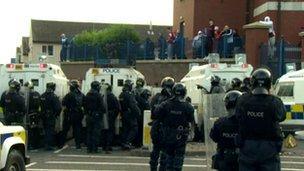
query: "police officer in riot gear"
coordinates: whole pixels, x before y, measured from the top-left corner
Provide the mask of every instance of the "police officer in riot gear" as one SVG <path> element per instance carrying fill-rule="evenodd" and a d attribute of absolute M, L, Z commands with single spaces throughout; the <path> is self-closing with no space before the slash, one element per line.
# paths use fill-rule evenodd
<path fill-rule="evenodd" d="M 236 119 L 235 110 L 237 99 L 243 94 L 239 91 L 233 90 L 227 93 L 224 97 L 225 106 L 228 112 L 228 116 L 222 117 L 215 122 L 213 127 L 210 132 L 210 136 L 213 141 L 217 144 L 217 153 L 213 157 L 213 169 L 216 169 L 220 171 L 238 171 L 238 154 L 237 147 L 235 144 L 235 139 L 239 131 L 238 120 Z"/>
<path fill-rule="evenodd" d="M 135 139 L 138 133 L 138 127 L 137 118 L 138 118 L 140 114 L 140 110 L 136 101 L 134 94 L 132 92 L 131 93 L 133 84 L 132 84 L 131 80 L 126 80 L 123 87 L 122 92 L 119 96 L 120 106 L 121 104 L 122 120 L 122 148 L 126 150 L 133 148 L 131 144 Z"/>
<path fill-rule="evenodd" d="M 54 139 L 55 133 L 55 127 L 56 119 L 60 114 L 62 109 L 60 101 L 58 97 L 54 92 L 55 92 L 56 88 L 56 84 L 52 82 L 46 84 L 46 89 L 45 93 L 42 94 L 40 99 L 41 101 L 41 116 L 42 118 L 45 135 L 45 149 L 48 150 L 53 150 L 53 145 L 55 145 Z"/>
<path fill-rule="evenodd" d="M 10 125 L 14 124 L 23 125 L 23 119 L 26 111 L 25 110 L 25 99 L 19 94 L 20 88 L 20 84 L 19 82 L 15 80 L 11 80 L 9 83 L 9 90 L 3 93 L 1 97 L 0 104 L 0 105 L 3 109 L 4 119 L 4 121 L 6 125 Z"/>
<path fill-rule="evenodd" d="M 280 171 L 280 161 L 279 156 L 282 146 L 282 136 L 279 123 L 285 120 L 286 116 L 285 117 L 286 112 L 285 108 L 281 100 L 277 97 L 270 94 L 269 91 L 271 87 L 272 78 L 271 74 L 267 69 L 259 68 L 253 72 L 251 80 L 252 88 L 252 92 L 242 95 L 237 102 L 236 111 L 236 116 L 240 124 L 240 134 L 239 143 L 240 147 L 239 162 L 239 171 L 253 171 L 257 170 L 268 171 Z"/>
<path fill-rule="evenodd" d="M 84 104 L 85 114 L 87 115 L 86 119 L 87 133 L 87 152 L 90 153 L 97 153 L 98 149 L 99 141 L 101 137 L 101 132 L 103 119 L 103 115 L 105 112 L 105 108 L 104 106 L 102 97 L 100 93 L 101 86 L 100 82 L 96 81 L 91 82 L 91 89 L 87 94 L 85 97 Z"/>
<path fill-rule="evenodd" d="M 251 90 L 250 79 L 251 78 L 248 77 L 244 78 L 242 83 L 241 86 L 241 92 L 248 93 L 250 93 Z"/>
<path fill-rule="evenodd" d="M 185 101 L 186 89 L 184 85 L 178 83 L 173 86 L 173 98 L 168 99 L 167 101 L 163 102 L 155 109 L 155 113 L 157 117 L 162 124 L 161 129 L 162 133 L 163 149 L 165 151 L 167 159 L 166 160 L 166 171 L 181 171 L 183 166 L 183 162 L 186 149 L 186 144 L 190 131 L 190 127 L 194 120 L 194 109 L 191 104 Z"/>
<path fill-rule="evenodd" d="M 172 98 L 173 94 L 172 93 L 172 89 L 175 83 L 173 78 L 169 77 L 165 77 L 161 82 L 162 89 L 161 93 L 157 93 L 156 95 L 152 97 L 150 107 L 151 105 L 151 113 L 152 125 L 150 134 L 152 139 L 153 147 L 152 151 L 150 155 L 150 165 L 151 171 L 156 171 L 158 167 L 158 163 L 159 165 L 159 169 L 160 171 L 164 171 L 166 166 L 166 156 L 162 149 L 162 142 L 160 134 L 161 130 L 160 129 L 161 124 L 158 117 L 156 116 L 160 116 L 154 110 L 163 102 L 171 98 Z"/>
<path fill-rule="evenodd" d="M 112 92 L 112 87 L 110 84 L 106 83 L 105 82 L 106 90 L 106 97 L 108 109 L 108 120 L 109 128 L 105 130 L 104 130 L 102 146 L 103 144 L 103 150 L 107 152 L 105 153 L 110 153 L 111 150 L 112 152 L 113 141 L 114 143 L 115 129 L 115 124 L 116 118 L 117 118 L 120 111 L 120 106 L 119 102 L 117 98 Z"/>
<path fill-rule="evenodd" d="M 80 149 L 81 147 L 81 140 L 82 120 L 84 116 L 83 107 L 84 98 L 84 94 L 81 92 L 80 87 L 78 80 L 71 80 L 70 83 L 70 92 L 64 97 L 62 101 L 62 105 L 64 108 L 63 132 L 61 145 L 63 145 L 65 142 L 67 134 L 71 126 L 72 126 L 73 130 L 73 134 L 75 141 L 76 149 Z"/>
<path fill-rule="evenodd" d="M 40 94 L 36 91 L 34 90 L 34 86 L 32 82 L 30 81 L 27 82 L 23 85 L 28 88 L 29 92 L 28 111 L 27 121 L 28 125 L 29 143 L 29 149 L 34 149 L 38 148 L 40 139 L 40 129 L 39 125 L 41 120 L 39 111 L 41 102 L 40 101 Z"/>
<path fill-rule="evenodd" d="M 143 132 L 143 120 L 144 110 L 150 109 L 149 108 L 149 93 L 147 89 L 144 89 L 145 81 L 144 79 L 140 78 L 138 78 L 136 82 L 136 87 L 134 88 L 133 93 L 137 102 L 138 106 L 140 110 L 140 114 L 137 119 L 138 127 L 138 133 L 134 141 L 134 145 L 137 147 L 141 147 L 142 146 Z"/>
<path fill-rule="evenodd" d="M 220 84 L 221 78 L 218 76 L 215 75 L 211 77 L 211 85 L 210 94 L 216 94 L 225 93 L 225 91 L 221 85 Z"/>
<path fill-rule="evenodd" d="M 242 82 L 239 78 L 233 78 L 231 82 L 231 86 L 229 90 L 226 91 L 228 92 L 234 90 L 240 91 L 241 90 L 241 86 Z"/>

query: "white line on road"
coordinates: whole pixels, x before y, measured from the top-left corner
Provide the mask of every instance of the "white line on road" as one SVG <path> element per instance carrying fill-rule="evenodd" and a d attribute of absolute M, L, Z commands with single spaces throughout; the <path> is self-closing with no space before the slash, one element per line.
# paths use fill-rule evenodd
<path fill-rule="evenodd" d="M 34 169 L 27 169 L 27 171 L 126 171 L 124 170 L 99 170 L 101 169 L 97 170 L 86 170 L 72 169 L 42 169 L 36 168 Z"/>
<path fill-rule="evenodd" d="M 82 158 L 97 158 L 114 159 L 151 159 L 148 157 L 143 157 L 127 156 L 109 156 L 93 155 L 71 155 L 61 154 L 57 156 L 61 157 L 65 157 Z M 206 161 L 206 159 L 204 158 L 185 158 L 185 160 L 200 161 Z"/>
<path fill-rule="evenodd" d="M 58 150 L 54 151 L 54 155 L 55 154 L 59 153 L 70 146 L 66 145 L 65 146 Z"/>
<path fill-rule="evenodd" d="M 147 163 L 129 163 L 113 162 L 82 162 L 66 161 L 49 161 L 44 163 L 49 164 L 58 164 L 77 165 L 110 165 L 131 166 L 151 166 Z M 205 168 L 208 166 L 204 165 L 195 165 L 185 164 L 182 166 L 186 167 L 195 168 Z"/>
<path fill-rule="evenodd" d="M 303 169 L 289 168 L 283 168 L 280 170 L 285 171 L 303 171 Z"/>
<path fill-rule="evenodd" d="M 282 158 L 286 158 L 299 159 L 304 159 L 304 156 L 279 156 Z"/>
<path fill-rule="evenodd" d="M 26 164 L 26 168 L 33 166 L 37 164 L 37 162 L 32 162 L 34 163 L 31 163 L 27 165 Z"/>
<path fill-rule="evenodd" d="M 300 165 L 304 165 L 304 162 L 300 162 L 286 161 L 281 161 L 281 164 L 293 164 Z"/>

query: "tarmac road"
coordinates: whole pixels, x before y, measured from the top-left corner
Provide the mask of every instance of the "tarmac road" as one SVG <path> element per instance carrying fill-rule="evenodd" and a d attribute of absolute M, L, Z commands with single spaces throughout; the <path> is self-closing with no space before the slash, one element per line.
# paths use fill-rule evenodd
<path fill-rule="evenodd" d="M 144 171 L 149 170 L 149 158 L 147 157 L 134 156 L 132 152 L 128 151 L 124 151 L 116 150 L 111 154 L 106 154 L 103 152 L 96 154 L 87 154 L 84 147 L 82 150 L 77 150 L 72 146 L 65 146 L 64 149 L 48 152 L 41 150 L 32 151 L 29 153 L 31 157 L 31 163 L 27 167 L 27 171 L 56 171 L 91 171 L 95 170 L 104 171 Z M 290 150 L 285 150 L 281 157 L 282 171 L 304 171 L 304 152 L 303 145 L 299 145 L 297 148 Z M 184 165 L 184 171 L 206 171 L 206 157 L 203 155 L 199 156 L 192 156 L 186 157 Z"/>

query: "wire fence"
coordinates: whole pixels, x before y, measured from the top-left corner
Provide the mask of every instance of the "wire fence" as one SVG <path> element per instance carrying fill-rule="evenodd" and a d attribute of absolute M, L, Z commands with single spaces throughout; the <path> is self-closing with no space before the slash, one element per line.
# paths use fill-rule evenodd
<path fill-rule="evenodd" d="M 234 37 L 230 35 L 224 35 L 219 39 L 210 39 L 206 36 L 202 36 L 200 42 L 201 40 L 199 47 L 195 46 L 194 47 L 195 41 L 187 39 L 182 37 L 177 40 L 175 40 L 173 44 L 168 44 L 166 39 L 158 40 L 158 42 L 154 42 L 149 39 L 139 43 L 135 43 L 128 41 L 123 43 L 115 44 L 109 44 L 104 46 L 104 47 L 96 45 L 83 45 L 79 46 L 70 41 L 68 44 L 63 44 L 60 56 L 62 61 L 94 61 L 98 63 L 102 62 L 113 61 L 123 64 L 134 65 L 136 60 L 152 60 L 159 59 L 161 60 L 170 58 L 174 59 L 197 58 L 202 58 L 206 57 L 210 53 L 219 53 L 221 57 L 226 58 L 232 57 L 235 53 L 239 53 L 244 52 L 243 44 L 244 40 L 239 37 Z M 168 54 L 172 54 L 174 56 L 169 57 Z M 167 48 L 170 46 L 172 48 Z"/>

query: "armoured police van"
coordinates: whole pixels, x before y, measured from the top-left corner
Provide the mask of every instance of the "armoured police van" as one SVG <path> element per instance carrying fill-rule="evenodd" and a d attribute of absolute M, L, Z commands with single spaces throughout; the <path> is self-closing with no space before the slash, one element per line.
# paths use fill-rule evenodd
<path fill-rule="evenodd" d="M 26 147 L 26 133 L 23 127 L 19 126 L 4 126 L 0 121 L 0 170 L 7 171 L 12 171 L 10 170 L 19 171 L 24 171 L 25 169 L 25 164 L 29 164 L 30 160 L 31 159 L 27 156 Z"/>
<path fill-rule="evenodd" d="M 86 73 L 85 80 L 83 80 L 82 87 L 82 92 L 86 94 L 90 89 L 90 85 L 92 81 L 98 81 L 102 83 L 107 83 L 113 86 L 113 94 L 117 97 L 118 97 L 122 90 L 123 85 L 125 80 L 130 79 L 134 84 L 138 78 L 144 78 L 143 74 L 131 67 L 129 68 L 93 68 L 89 69 Z"/>
<path fill-rule="evenodd" d="M 41 95 L 46 89 L 46 85 L 48 82 L 52 82 L 56 83 L 56 89 L 55 94 L 62 98 L 68 93 L 68 80 L 63 72 L 59 66 L 52 64 L 46 64 L 42 63 L 40 64 L 10 64 L 2 65 L 0 69 L 0 76 L 3 84 L 0 84 L 0 92 L 1 94 L 8 89 L 8 84 L 9 80 L 14 79 L 15 79 L 21 83 L 21 87 L 25 82 L 29 81 L 33 81 L 34 89 L 40 93 Z"/>
<path fill-rule="evenodd" d="M 287 111 L 286 116 L 286 120 L 280 124 L 282 125 L 284 131 L 294 131 L 303 130 L 304 128 L 304 93 L 303 89 L 304 85 L 304 69 L 297 71 L 288 73 L 279 78 L 275 86 L 274 93 L 275 94 L 280 97 L 283 102 L 285 106 Z"/>
<path fill-rule="evenodd" d="M 210 92 L 211 86 L 211 77 L 215 75 L 220 77 L 221 79 L 221 85 L 228 88 L 228 87 L 230 83 L 233 78 L 238 78 L 242 80 L 247 77 L 250 77 L 251 73 L 252 73 L 253 69 L 252 65 L 248 64 L 236 64 L 216 63 L 210 63 L 212 64 L 208 64 L 200 66 L 193 66 L 191 70 L 181 79 L 181 82 L 184 83 L 187 89 L 187 94 L 192 100 L 193 105 L 197 106 L 200 103 L 201 89 L 207 93 Z"/>

